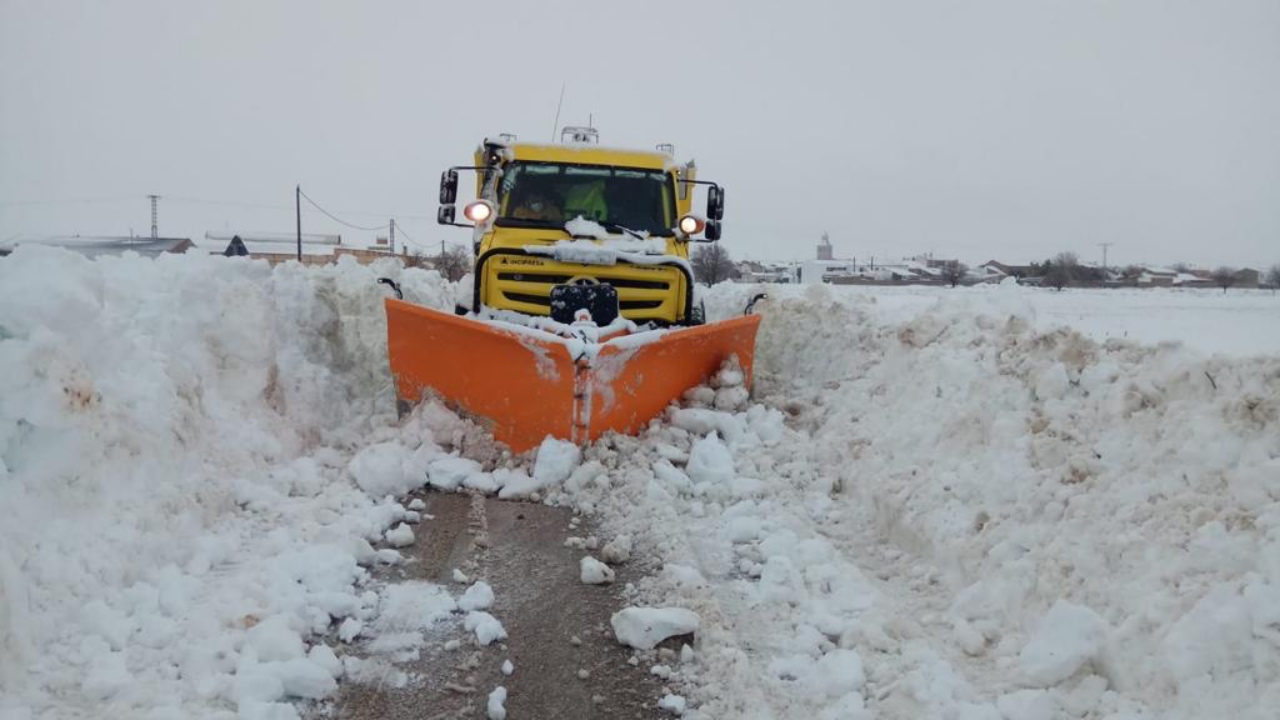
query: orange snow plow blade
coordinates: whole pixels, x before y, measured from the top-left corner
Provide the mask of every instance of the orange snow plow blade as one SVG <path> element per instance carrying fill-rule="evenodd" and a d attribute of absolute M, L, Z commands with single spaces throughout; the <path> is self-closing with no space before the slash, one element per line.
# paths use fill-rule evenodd
<path fill-rule="evenodd" d="M 736 355 L 750 387 L 755 336 L 761 318 L 752 314 L 704 326 L 633 334 L 589 345 L 531 329 L 480 322 L 390 298 L 386 302 L 389 359 L 399 401 L 410 406 L 433 395 L 490 429 L 495 438 L 517 453 L 536 447 L 547 435 L 586 444 L 609 431 L 631 434 L 640 430 L 684 391 L 705 381 L 730 357 Z"/>

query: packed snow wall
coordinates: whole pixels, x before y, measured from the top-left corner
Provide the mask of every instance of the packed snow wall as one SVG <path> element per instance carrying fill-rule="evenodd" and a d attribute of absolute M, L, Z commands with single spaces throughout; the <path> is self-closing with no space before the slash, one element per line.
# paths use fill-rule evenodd
<path fill-rule="evenodd" d="M 758 344 L 754 403 L 701 403 L 669 414 L 638 438 L 586 449 L 582 470 L 542 496 L 593 513 L 609 532 L 633 536 L 637 554 L 668 566 L 646 586 L 646 601 L 702 607 L 705 632 L 686 676 L 691 716 L 741 717 L 748 699 L 782 717 L 1004 717 L 1255 717 L 1280 704 L 1280 359 L 1211 357 L 1179 346 L 1096 342 L 1069 330 L 1038 331 L 1033 293 L 1008 288 L 900 302 L 827 289 L 771 287 Z M 385 497 L 420 485 L 441 448 L 421 439 L 468 431 L 439 411 L 397 422 L 386 360 L 379 274 L 397 277 L 411 300 L 449 308 L 458 290 L 431 273 L 349 263 L 312 268 L 201 256 L 86 260 L 68 252 L 26 247 L 0 262 L 0 713 L 16 701 L 17 717 L 138 716 L 289 716 L 279 701 L 330 695 L 335 658 L 318 639 L 337 617 L 375 625 L 387 605 L 362 584 L 376 542 L 406 510 Z M 482 461 L 439 460 L 467 467 L 465 488 L 516 496 L 529 467 L 494 468 L 491 445 Z M 757 288 L 720 284 L 705 297 L 712 319 L 739 313 Z"/>
<path fill-rule="evenodd" d="M 298 617 L 328 601 L 350 604 L 360 537 L 374 537 L 395 514 L 352 485 L 344 453 L 367 445 L 395 421 L 394 395 L 386 362 L 382 275 L 398 278 L 409 298 L 450 308 L 454 291 L 434 273 L 403 269 L 393 260 L 367 268 L 352 261 L 316 269 L 199 255 L 89 259 L 56 249 L 22 248 L 0 263 L 0 689 L 5 697 L 64 710 L 110 698 L 122 716 L 135 716 L 131 702 L 173 707 L 239 693 L 224 686 L 230 649 L 268 610 Z"/>
<path fill-rule="evenodd" d="M 1280 700 L 1280 356 L 1230 357 L 1205 354 L 1174 342 L 1153 346 L 1117 341 L 1095 342 L 1070 329 L 1035 331 L 1035 292 L 1010 286 L 980 293 L 945 295 L 905 312 L 892 304 L 827 288 L 775 288 L 757 346 L 757 400 L 789 411 L 791 428 L 802 432 L 821 484 L 830 485 L 849 516 L 870 518 L 894 545 L 943 569 L 943 582 L 953 596 L 946 619 L 954 646 L 976 658 L 993 659 L 1015 686 L 1045 688 L 1095 672 L 1109 688 L 1161 717 L 1266 717 Z M 754 289 L 729 286 L 713 296 L 719 313 L 736 312 Z"/>

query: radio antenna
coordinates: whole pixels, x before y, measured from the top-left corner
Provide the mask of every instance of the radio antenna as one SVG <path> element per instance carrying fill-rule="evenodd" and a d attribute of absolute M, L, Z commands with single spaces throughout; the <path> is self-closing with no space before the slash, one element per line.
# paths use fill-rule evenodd
<path fill-rule="evenodd" d="M 554 143 L 559 126 L 559 122 L 565 91 L 566 84 L 562 81 L 562 86 L 560 94 L 552 132 L 551 141 Z"/>

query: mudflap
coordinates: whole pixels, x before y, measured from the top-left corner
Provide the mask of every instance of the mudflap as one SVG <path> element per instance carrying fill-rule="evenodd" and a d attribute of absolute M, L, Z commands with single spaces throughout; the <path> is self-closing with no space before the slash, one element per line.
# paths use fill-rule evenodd
<path fill-rule="evenodd" d="M 736 355 L 750 384 L 755 337 L 761 317 L 752 315 L 696 327 L 638 333 L 587 346 L 536 330 L 475 321 L 387 297 L 388 351 L 399 402 L 414 404 L 432 395 L 484 425 L 516 454 L 537 447 L 547 435 L 580 443 L 592 441 L 609 431 L 636 433 L 686 390 L 707 380 L 730 356 Z"/>

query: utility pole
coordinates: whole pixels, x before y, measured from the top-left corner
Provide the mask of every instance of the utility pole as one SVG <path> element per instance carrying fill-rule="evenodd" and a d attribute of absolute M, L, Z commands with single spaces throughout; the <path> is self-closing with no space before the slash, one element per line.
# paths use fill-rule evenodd
<path fill-rule="evenodd" d="M 441 239 L 441 247 L 440 258 L 443 259 L 445 255 L 445 241 Z"/>
<path fill-rule="evenodd" d="M 297 255 L 297 259 L 300 263 L 302 260 L 301 220 L 300 207 L 300 201 L 301 197 L 300 184 L 297 184 L 295 190 L 296 226 Z"/>
<path fill-rule="evenodd" d="M 389 248 L 390 254 L 394 255 L 395 251 L 395 221 L 393 217 L 390 221 L 389 240 Z"/>
<path fill-rule="evenodd" d="M 151 237 L 153 240 L 158 238 L 158 217 L 157 206 L 160 195 L 152 194 L 147 196 L 150 200 L 151 206 Z"/>
<path fill-rule="evenodd" d="M 1097 243 L 1103 250 L 1103 263 L 1102 267 L 1104 278 L 1105 279 L 1108 264 L 1107 263 L 1107 253 L 1110 246 L 1116 244 L 1113 242 Z"/>

